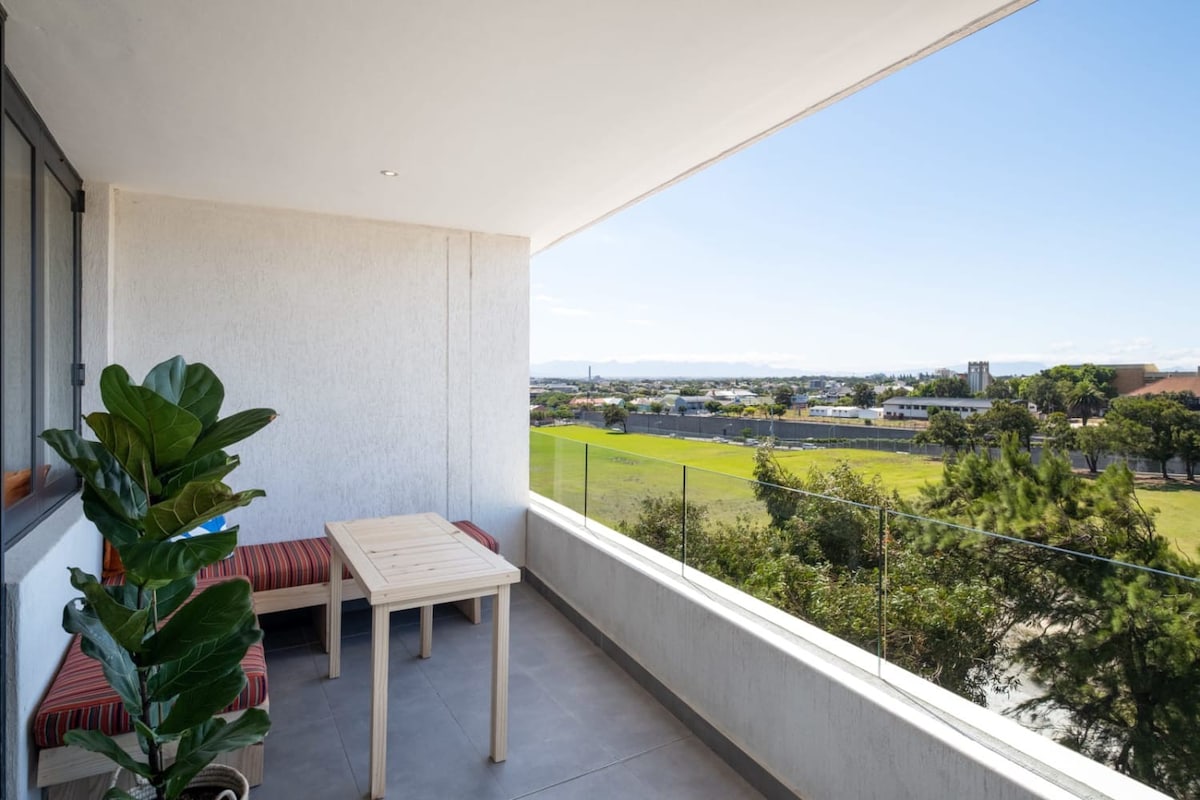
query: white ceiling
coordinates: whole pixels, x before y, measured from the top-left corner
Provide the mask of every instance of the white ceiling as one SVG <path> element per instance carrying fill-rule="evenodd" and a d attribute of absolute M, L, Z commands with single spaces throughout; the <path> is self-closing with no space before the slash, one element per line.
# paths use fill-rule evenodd
<path fill-rule="evenodd" d="M 535 252 L 763 135 L 1032 1 L 1028 0 L 603 0 L 344 0 L 340 3 L 286 0 L 3 0 L 8 12 L 7 63 L 84 179 L 150 192 L 528 236 Z"/>

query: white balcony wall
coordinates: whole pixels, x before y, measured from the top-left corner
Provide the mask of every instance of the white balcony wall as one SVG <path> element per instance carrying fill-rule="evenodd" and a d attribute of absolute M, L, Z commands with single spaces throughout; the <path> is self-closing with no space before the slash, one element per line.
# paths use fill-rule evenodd
<path fill-rule="evenodd" d="M 679 563 L 591 521 L 585 530 L 580 515 L 533 494 L 528 523 L 528 570 L 604 636 L 787 790 L 807 800 L 969 798 L 996 800 L 1102 800 L 1168 800 L 1164 795 L 889 664 L 879 679 L 874 656 L 696 571 L 682 577 Z"/>
<path fill-rule="evenodd" d="M 246 543 L 321 536 L 325 521 L 433 510 L 453 519 L 471 518 L 498 538 L 504 555 L 518 565 L 524 562 L 524 514 L 528 500 L 527 386 L 528 382 L 528 239 L 297 212 L 180 199 L 118 191 L 113 204 L 113 357 L 139 379 L 152 364 L 176 354 L 211 365 L 227 386 L 225 412 L 266 405 L 280 413 L 272 426 L 235 448 L 244 464 L 230 479 L 235 488 L 263 487 L 268 497 L 230 515 Z"/>

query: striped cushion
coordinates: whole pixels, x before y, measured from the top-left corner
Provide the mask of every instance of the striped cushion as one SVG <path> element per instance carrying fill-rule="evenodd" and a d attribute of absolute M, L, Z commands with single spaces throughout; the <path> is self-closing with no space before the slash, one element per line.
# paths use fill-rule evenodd
<path fill-rule="evenodd" d="M 330 545 L 325 537 L 239 546 L 232 557 L 207 567 L 200 572 L 201 577 L 228 577 L 243 574 L 249 578 L 255 592 L 328 582 L 329 578 Z M 349 570 L 343 568 L 343 579 L 349 579 Z"/>
<path fill-rule="evenodd" d="M 98 662 L 82 653 L 79 635 L 73 638 L 64 662 L 39 708 L 34 721 L 34 740 L 38 747 L 54 747 L 62 745 L 65 732 L 74 729 L 99 730 L 111 736 L 132 731 L 133 726 L 120 698 L 108 685 Z M 267 698 L 267 677 L 264 651 L 260 642 L 251 646 L 242 662 L 242 667 L 247 676 L 247 685 L 236 700 L 225 711 L 234 711 L 261 705 Z M 215 581 L 198 583 L 198 592 Z"/>
<path fill-rule="evenodd" d="M 470 536 L 493 552 L 499 555 L 499 545 L 496 539 L 468 520 L 462 520 L 451 523 Z"/>

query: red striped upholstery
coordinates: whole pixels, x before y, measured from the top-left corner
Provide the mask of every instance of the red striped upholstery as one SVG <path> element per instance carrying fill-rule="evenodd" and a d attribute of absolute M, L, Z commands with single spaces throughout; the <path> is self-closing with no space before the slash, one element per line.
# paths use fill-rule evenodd
<path fill-rule="evenodd" d="M 496 539 L 473 523 L 467 520 L 462 520 L 451 523 L 470 536 L 493 552 L 499 555 L 499 545 Z"/>
<path fill-rule="evenodd" d="M 323 583 L 329 581 L 330 547 L 327 537 L 320 537 L 270 543 L 238 546 L 232 557 L 205 568 L 200 574 L 202 578 L 225 577 L 244 575 L 250 579 L 254 592 Z M 349 570 L 343 568 L 343 579 L 349 579 Z"/>
<path fill-rule="evenodd" d="M 78 634 L 72 641 L 65 659 L 36 715 L 34 723 L 34 740 L 38 747 L 54 747 L 62 745 L 65 732 L 74 729 L 98 730 L 112 736 L 134 730 L 120 697 L 108 685 L 98 662 L 83 655 Z M 234 711 L 261 705 L 267 698 L 267 678 L 265 657 L 261 642 L 251 646 L 242 662 L 248 681 L 240 696 L 225 711 Z M 215 581 L 198 583 L 198 592 Z"/>

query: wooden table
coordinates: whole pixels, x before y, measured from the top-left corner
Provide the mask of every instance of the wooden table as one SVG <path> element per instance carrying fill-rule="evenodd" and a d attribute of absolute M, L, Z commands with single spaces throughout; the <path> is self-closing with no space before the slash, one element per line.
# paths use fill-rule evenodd
<path fill-rule="evenodd" d="M 496 595 L 493 617 L 491 736 L 490 755 L 496 763 L 506 759 L 510 585 L 520 581 L 519 570 L 434 513 L 412 515 L 327 523 L 324 529 L 331 544 L 330 576 L 340 576 L 344 561 L 372 607 L 371 798 L 384 798 L 386 778 L 387 693 L 390 613 L 420 606 L 420 652 L 422 659 L 430 656 L 433 604 Z M 340 675 L 341 580 L 330 580 L 330 601 L 328 606 L 329 678 L 336 678 Z"/>

